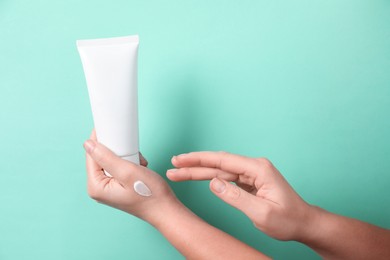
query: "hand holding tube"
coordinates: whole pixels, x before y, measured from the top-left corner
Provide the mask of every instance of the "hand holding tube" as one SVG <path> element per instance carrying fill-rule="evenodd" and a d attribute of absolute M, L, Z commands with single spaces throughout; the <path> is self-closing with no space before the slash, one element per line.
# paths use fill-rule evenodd
<path fill-rule="evenodd" d="M 147 221 L 152 224 L 156 224 L 159 215 L 156 211 L 160 210 L 164 203 L 171 203 L 177 199 L 167 184 L 162 177 L 145 167 L 148 163 L 141 155 L 141 166 L 135 164 L 122 159 L 113 153 L 103 145 L 97 142 L 93 131 L 91 139 L 85 142 L 84 146 L 87 152 L 86 156 L 86 160 L 88 184 L 88 192 L 91 197 L 97 201 L 116 208 L 136 216 Z M 152 190 L 152 196 L 148 197 L 141 196 L 136 193 L 133 186 L 136 181 L 141 181 L 146 184 L 149 189 Z M 113 177 L 107 177 L 104 173 L 103 169 L 107 170 Z"/>
<path fill-rule="evenodd" d="M 166 237 L 170 243 L 188 259 L 269 259 L 268 257 L 229 235 L 203 221 L 177 200 L 175 196 L 165 181 L 156 173 L 144 167 L 129 162 L 118 157 L 103 145 L 97 142 L 93 132 L 91 139 L 83 144 L 87 152 L 88 193 L 93 199 L 136 216 L 150 223 Z M 134 183 L 140 180 L 152 190 L 152 196 L 145 197 L 141 196 L 134 191 Z M 113 177 L 107 177 L 104 173 L 103 169 L 107 170 Z M 141 164 L 146 166 L 146 162 L 141 156 Z"/>

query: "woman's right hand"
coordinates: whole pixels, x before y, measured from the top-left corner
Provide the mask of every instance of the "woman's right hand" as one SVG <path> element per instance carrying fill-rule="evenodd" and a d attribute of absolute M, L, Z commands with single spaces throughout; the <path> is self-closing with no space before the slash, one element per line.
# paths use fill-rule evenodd
<path fill-rule="evenodd" d="M 202 180 L 211 180 L 210 185 L 211 191 L 222 200 L 245 213 L 252 221 L 257 228 L 270 236 L 280 240 L 300 240 L 301 237 L 311 232 L 313 220 L 316 211 L 297 194 L 271 162 L 264 158 L 251 158 L 223 152 L 191 152 L 193 153 L 179 155 L 172 158 L 172 164 L 178 168 L 167 171 L 167 177 L 173 181 Z M 234 181 L 237 185 L 230 183 Z"/>

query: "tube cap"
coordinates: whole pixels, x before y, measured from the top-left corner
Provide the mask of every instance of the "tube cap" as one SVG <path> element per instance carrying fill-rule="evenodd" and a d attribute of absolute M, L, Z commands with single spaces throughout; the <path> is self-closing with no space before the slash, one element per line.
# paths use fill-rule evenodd
<path fill-rule="evenodd" d="M 121 156 L 122 159 L 129 161 L 138 165 L 140 165 L 139 153 L 137 153 L 132 155 L 126 156 Z"/>
<path fill-rule="evenodd" d="M 138 165 L 140 165 L 139 153 L 137 153 L 132 155 L 126 156 L 121 156 L 121 158 L 130 162 L 134 163 Z M 104 171 L 105 175 L 109 177 L 112 177 L 112 175 L 110 175 L 105 169 Z"/>

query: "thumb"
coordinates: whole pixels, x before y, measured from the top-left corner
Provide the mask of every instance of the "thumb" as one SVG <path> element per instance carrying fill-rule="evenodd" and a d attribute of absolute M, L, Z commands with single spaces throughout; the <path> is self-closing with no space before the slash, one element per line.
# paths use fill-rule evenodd
<path fill-rule="evenodd" d="M 87 140 L 84 144 L 85 149 L 89 156 L 102 168 L 108 172 L 116 179 L 121 183 L 125 183 L 131 179 L 131 174 L 128 172 L 135 173 L 140 171 L 140 166 L 127 161 L 121 158 L 116 155 L 104 145 L 99 143 L 94 140 Z"/>
<path fill-rule="evenodd" d="M 227 181 L 215 178 L 210 182 L 210 188 L 213 193 L 225 202 L 236 208 L 241 211 L 245 214 L 252 220 L 255 216 L 258 210 L 262 206 L 264 202 L 259 198 L 249 193 L 235 185 L 234 185 Z"/>

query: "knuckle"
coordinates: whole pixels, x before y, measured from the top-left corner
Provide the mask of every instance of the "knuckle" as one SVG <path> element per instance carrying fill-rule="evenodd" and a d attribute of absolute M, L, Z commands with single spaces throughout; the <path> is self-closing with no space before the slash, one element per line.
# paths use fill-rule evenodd
<path fill-rule="evenodd" d="M 104 156 L 100 148 L 100 147 L 97 146 L 93 151 L 92 154 L 93 159 L 99 164 L 102 164 L 100 163 L 104 160 Z"/>
<path fill-rule="evenodd" d="M 253 221 L 253 225 L 256 226 L 254 227 L 263 232 L 265 232 L 266 227 L 261 223 L 257 221 Z"/>
<path fill-rule="evenodd" d="M 229 159 L 230 153 L 224 151 L 221 151 L 217 152 L 219 158 L 217 162 L 215 163 L 215 167 L 218 168 L 223 169 L 226 163 Z"/>
<path fill-rule="evenodd" d="M 193 175 L 193 173 L 190 168 L 184 167 L 182 168 L 180 168 L 180 173 L 181 175 L 186 177 L 187 178 L 192 179 Z"/>
<path fill-rule="evenodd" d="M 273 168 L 273 164 L 272 163 L 269 159 L 262 157 L 258 158 L 256 160 L 258 164 L 261 168 L 267 169 L 271 169 Z"/>
<path fill-rule="evenodd" d="M 89 186 L 88 189 L 88 193 L 89 197 L 90 197 L 95 200 L 98 201 L 102 200 L 101 199 L 101 195 L 99 191 L 95 188 L 91 186 Z"/>
<path fill-rule="evenodd" d="M 256 228 L 260 230 L 263 230 L 263 226 L 259 221 L 255 220 L 254 219 L 253 224 L 255 227 Z"/>

